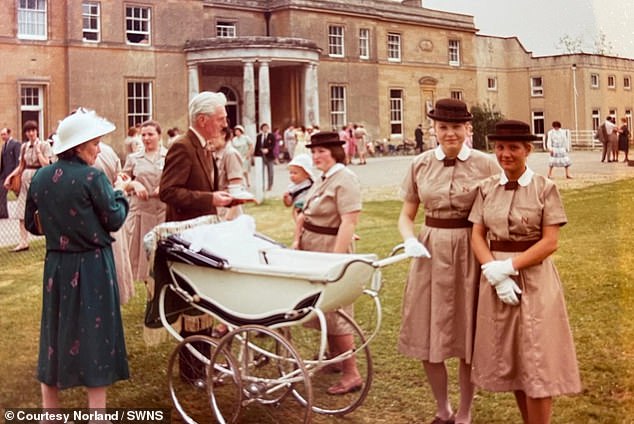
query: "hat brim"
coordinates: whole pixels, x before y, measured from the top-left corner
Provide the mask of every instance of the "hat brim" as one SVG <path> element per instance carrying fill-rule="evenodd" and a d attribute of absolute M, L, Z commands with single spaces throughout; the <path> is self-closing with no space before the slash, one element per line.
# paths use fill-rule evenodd
<path fill-rule="evenodd" d="M 427 116 L 435 121 L 450 122 L 468 122 L 473 120 L 473 115 L 469 113 L 469 114 L 461 117 L 457 117 L 441 116 L 433 114 L 434 110 L 433 110 L 428 113 L 427 112 Z"/>
<path fill-rule="evenodd" d="M 58 135 L 52 135 L 53 143 L 52 150 L 55 155 L 57 155 L 80 145 L 91 140 L 101 137 L 115 130 L 116 128 L 114 124 L 104 120 L 104 121 L 94 124 L 93 128 L 82 134 L 75 135 L 65 142 L 61 141 Z"/>
<path fill-rule="evenodd" d="M 487 136 L 490 141 L 506 141 L 510 142 L 515 141 L 533 141 L 542 140 L 542 137 L 531 134 L 521 135 L 500 135 L 492 134 Z"/>
<path fill-rule="evenodd" d="M 345 141 L 338 140 L 338 141 L 333 140 L 331 141 L 307 144 L 305 147 L 307 148 L 318 147 L 341 146 L 345 144 Z"/>

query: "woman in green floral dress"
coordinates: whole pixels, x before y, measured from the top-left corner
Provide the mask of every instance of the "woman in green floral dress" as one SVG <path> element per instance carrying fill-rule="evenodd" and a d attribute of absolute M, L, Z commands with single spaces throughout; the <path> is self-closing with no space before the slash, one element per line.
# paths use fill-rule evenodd
<path fill-rule="evenodd" d="M 46 255 L 43 279 L 43 297 L 38 368 L 44 408 L 59 408 L 59 390 L 81 385 L 87 388 L 88 408 L 106 408 L 106 387 L 129 376 L 115 268 L 111 247 L 112 240 L 110 233 L 119 229 L 124 223 L 128 210 L 128 204 L 120 188 L 123 183 L 119 177 L 114 189 L 105 174 L 92 166 L 99 152 L 99 142 L 102 136 L 114 130 L 114 125 L 90 111 L 81 109 L 60 122 L 52 151 L 59 156 L 59 161 L 41 169 L 34 175 L 27 197 L 25 218 L 27 229 L 34 233 L 42 232 L 46 237 Z M 39 228 L 35 215 L 36 209 L 39 215 Z"/>

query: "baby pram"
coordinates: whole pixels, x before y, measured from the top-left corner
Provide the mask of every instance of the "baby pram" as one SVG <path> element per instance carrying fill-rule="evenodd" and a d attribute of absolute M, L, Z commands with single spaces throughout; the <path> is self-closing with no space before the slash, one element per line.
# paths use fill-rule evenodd
<path fill-rule="evenodd" d="M 146 324 L 161 324 L 180 342 L 171 355 L 168 366 L 168 385 L 174 406 L 186 422 L 202 421 L 197 410 L 206 404 L 218 422 L 237 422 L 251 405 L 279 406 L 297 401 L 303 408 L 301 422 L 310 423 L 313 413 L 343 415 L 351 412 L 362 404 L 370 389 L 373 371 L 369 343 L 378 332 L 381 322 L 381 305 L 378 295 L 381 285 L 381 267 L 407 258 L 402 254 L 380 260 L 373 254 L 333 254 L 292 250 L 255 232 L 253 218 L 244 215 L 235 221 L 219 223 L 213 216 L 179 223 L 166 223 L 155 228 L 147 237 L 155 283 L 155 294 L 146 311 Z M 221 340 L 203 336 L 181 337 L 177 329 L 178 316 L 188 309 L 211 315 L 231 329 Z M 355 349 L 347 352 L 327 352 L 327 332 L 325 312 L 336 311 L 347 324 L 355 340 Z M 364 382 L 359 390 L 340 396 L 329 396 L 325 390 L 339 378 L 336 373 L 342 362 L 351 357 L 355 358 Z M 192 386 L 179 380 L 177 368 L 179 352 L 187 348 L 206 370 L 202 381 Z M 353 303 L 365 293 L 373 306 L 373 322 L 363 328 L 339 308 Z M 300 422 L 295 413 L 293 422 Z"/>

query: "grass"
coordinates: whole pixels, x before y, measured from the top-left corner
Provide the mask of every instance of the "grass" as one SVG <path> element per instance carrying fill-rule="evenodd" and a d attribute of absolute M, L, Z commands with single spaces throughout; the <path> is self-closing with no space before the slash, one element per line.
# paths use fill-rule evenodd
<path fill-rule="evenodd" d="M 575 341 L 584 390 L 582 394 L 556 398 L 553 423 L 634 423 L 634 349 L 634 288 L 630 274 L 634 268 L 634 221 L 631 216 L 634 205 L 634 180 L 618 182 L 563 192 L 569 223 L 562 229 L 559 249 L 554 257 L 565 288 L 570 321 Z M 372 342 L 371 348 L 375 364 L 374 383 L 362 408 L 343 418 L 315 416 L 314 423 L 389 423 L 393 424 L 431 421 L 435 407 L 419 363 L 401 355 L 396 350 L 403 287 L 407 272 L 407 263 L 401 263 L 384 269 L 382 297 L 384 320 L 379 337 Z M 42 260 L 38 259 L 24 266 L 7 263 L 0 264 L 0 329 L 2 336 L 0 347 L 1 378 L 0 407 L 38 407 L 40 403 L 39 386 L 35 378 L 39 332 Z M 167 359 L 176 342 L 170 341 L 156 347 L 146 347 L 141 339 L 145 289 L 139 283 L 136 296 L 123 310 L 132 379 L 114 385 L 109 391 L 109 404 L 114 407 L 171 407 L 166 384 Z M 357 246 L 358 252 L 373 252 L 384 257 L 400 239 L 395 225 L 401 204 L 395 201 L 365 202 L 358 233 L 362 237 Z M 474 405 L 474 423 L 521 422 L 511 394 L 493 394 L 479 390 Z M 261 206 L 248 208 L 247 212 L 256 217 L 259 231 L 287 244 L 292 238 L 291 213 L 274 200 Z M 249 413 L 243 422 L 254 423 L 277 422 L 294 423 L 299 406 L 288 400 L 290 408 L 279 410 L 267 408 L 269 416 Z M 63 405 L 69 407 L 85 406 L 85 395 L 79 388 L 63 392 Z M 452 402 L 455 406 L 457 400 L 455 360 L 450 365 Z M 43 258 L 43 246 L 35 247 Z"/>

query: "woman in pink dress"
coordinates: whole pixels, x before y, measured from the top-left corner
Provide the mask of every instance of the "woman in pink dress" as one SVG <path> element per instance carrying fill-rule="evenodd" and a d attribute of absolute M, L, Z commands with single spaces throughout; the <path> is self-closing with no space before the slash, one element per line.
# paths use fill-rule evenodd
<path fill-rule="evenodd" d="M 467 132 L 466 125 L 472 118 L 465 103 L 451 99 L 440 99 L 428 114 L 433 121 L 439 144 L 435 149 L 428 150 L 414 158 L 401 186 L 403 204 L 399 219 L 399 230 L 405 242 L 405 251 L 413 258 L 403 300 L 402 323 L 398 346 L 400 353 L 421 360 L 436 401 L 436 414 L 433 424 L 469 423 L 474 390 L 470 380 L 471 361 L 477 291 L 480 269 L 470 247 L 471 224 L 467 219 L 480 181 L 500 171 L 494 160 L 486 154 L 471 149 L 464 144 Z M 445 360 L 456 357 L 460 360 L 459 372 L 460 404 L 455 416 L 448 397 L 448 379 Z M 425 225 L 416 236 L 415 219 L 421 205 L 425 214 Z"/>
<path fill-rule="evenodd" d="M 531 424 L 549 424 L 551 415 L 552 396 L 580 392 L 581 385 L 573 340 L 568 321 L 562 286 L 557 270 L 550 256 L 557 249 L 559 229 L 568 221 L 556 185 L 549 179 L 535 173 L 525 164 L 532 147 L 532 141 L 539 138 L 530 133 L 529 125 L 520 121 L 508 120 L 497 123 L 495 133 L 488 138 L 495 142 L 495 153 L 503 172 L 482 182 L 469 218 L 473 222 L 472 248 L 482 267 L 472 368 L 472 381 L 478 386 L 491 391 L 513 391 L 524 423 Z"/>

